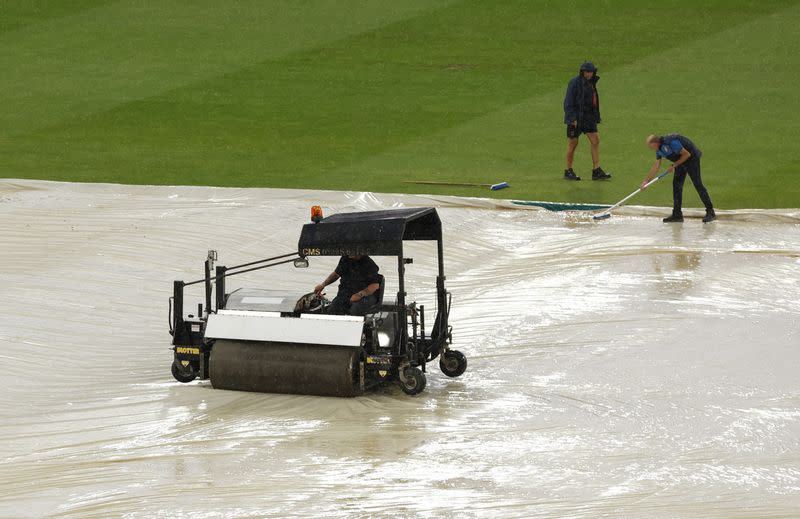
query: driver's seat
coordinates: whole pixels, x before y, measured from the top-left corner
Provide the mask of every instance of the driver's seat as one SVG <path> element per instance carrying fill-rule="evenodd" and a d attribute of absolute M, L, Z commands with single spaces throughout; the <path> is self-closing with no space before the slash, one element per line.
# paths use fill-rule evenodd
<path fill-rule="evenodd" d="M 380 307 L 383 303 L 384 292 L 385 286 L 385 277 L 379 273 L 378 275 L 380 278 L 378 290 L 374 294 L 376 298 L 376 302 L 375 306 Z"/>

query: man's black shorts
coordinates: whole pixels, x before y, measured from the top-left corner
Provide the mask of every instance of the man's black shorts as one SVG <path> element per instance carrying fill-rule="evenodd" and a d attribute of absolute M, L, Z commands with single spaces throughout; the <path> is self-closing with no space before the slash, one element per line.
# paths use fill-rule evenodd
<path fill-rule="evenodd" d="M 573 139 L 579 137 L 582 133 L 586 134 L 591 133 L 597 133 L 598 131 L 597 123 L 593 122 L 578 122 L 577 126 L 570 125 L 572 124 L 567 125 L 567 138 Z"/>

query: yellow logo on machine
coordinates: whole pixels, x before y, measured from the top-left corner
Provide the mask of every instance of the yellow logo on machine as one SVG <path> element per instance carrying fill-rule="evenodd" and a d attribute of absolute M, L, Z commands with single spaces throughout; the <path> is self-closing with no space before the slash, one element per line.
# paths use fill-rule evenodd
<path fill-rule="evenodd" d="M 303 256 L 317 256 L 321 255 L 321 250 L 318 248 L 304 248 L 302 251 Z"/>
<path fill-rule="evenodd" d="M 175 348 L 176 353 L 179 354 L 183 354 L 200 355 L 200 350 L 199 348 L 191 347 L 180 347 L 180 346 Z"/>

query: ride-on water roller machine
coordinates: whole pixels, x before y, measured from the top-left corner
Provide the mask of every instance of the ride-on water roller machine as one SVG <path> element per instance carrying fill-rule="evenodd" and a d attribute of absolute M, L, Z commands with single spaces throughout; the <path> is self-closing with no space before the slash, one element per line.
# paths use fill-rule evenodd
<path fill-rule="evenodd" d="M 460 376 L 467 368 L 466 356 L 451 348 L 453 330 L 448 321 L 452 297 L 445 287 L 441 221 L 435 208 L 419 208 L 336 214 L 323 219 L 319 206 L 312 209 L 312 222 L 302 227 L 297 251 L 228 267 L 217 264 L 217 253 L 210 250 L 206 260 L 204 277 L 191 282 L 175 281 L 169 307 L 170 330 L 174 354 L 172 374 L 180 382 L 209 378 L 214 388 L 250 391 L 337 396 L 355 396 L 383 384 L 397 382 L 406 394 L 419 394 L 426 386 L 426 365 L 438 357 L 441 371 L 450 378 Z M 376 293 L 378 301 L 364 316 L 332 315 L 325 313 L 330 301 L 314 293 L 264 288 L 240 288 L 227 293 L 226 282 L 232 276 L 293 263 L 295 267 L 307 267 L 312 256 L 362 255 L 395 257 L 399 289 L 393 303 L 384 302 L 384 281 Z M 406 300 L 405 269 L 413 260 L 404 255 L 404 242 L 412 240 L 435 241 L 437 246 L 436 307 L 432 326 L 426 326 L 426 308 Z M 195 315 L 184 315 L 184 289 L 190 285 L 204 285 L 206 301 L 199 303 Z"/>

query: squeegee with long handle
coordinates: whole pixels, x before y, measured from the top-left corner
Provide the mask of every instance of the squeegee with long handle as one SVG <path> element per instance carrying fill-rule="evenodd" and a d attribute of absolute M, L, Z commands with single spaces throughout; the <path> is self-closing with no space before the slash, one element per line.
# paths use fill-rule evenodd
<path fill-rule="evenodd" d="M 626 202 L 644 189 L 655 183 L 665 176 L 670 172 L 668 170 L 663 172 L 654 178 L 646 184 L 645 184 L 644 188 L 640 188 L 630 194 L 612 206 L 602 212 L 592 217 L 595 220 L 607 219 L 611 216 L 611 212 Z"/>

